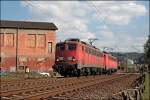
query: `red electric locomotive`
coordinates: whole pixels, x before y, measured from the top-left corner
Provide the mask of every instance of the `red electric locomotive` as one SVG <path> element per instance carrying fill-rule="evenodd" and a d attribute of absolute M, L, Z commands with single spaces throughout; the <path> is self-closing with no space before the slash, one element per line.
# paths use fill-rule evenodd
<path fill-rule="evenodd" d="M 107 72 L 104 72 L 110 74 L 117 71 L 118 63 L 118 61 L 116 57 L 114 57 L 108 53 L 107 52 L 103 52 L 103 60 L 104 58 L 103 63 L 105 64 L 103 64 L 105 67 L 105 71 Z"/>
<path fill-rule="evenodd" d="M 68 76 L 66 75 L 72 76 L 89 75 L 101 74 L 103 73 L 110 72 L 110 73 L 116 70 L 117 68 L 117 59 L 111 56 L 109 55 L 111 54 L 101 52 L 99 49 L 82 41 L 81 41 L 78 39 L 70 39 L 68 40 L 63 41 L 65 42 L 60 42 L 56 44 L 56 58 L 55 63 L 53 67 L 54 71 L 55 71 L 62 75 L 63 76 Z"/>

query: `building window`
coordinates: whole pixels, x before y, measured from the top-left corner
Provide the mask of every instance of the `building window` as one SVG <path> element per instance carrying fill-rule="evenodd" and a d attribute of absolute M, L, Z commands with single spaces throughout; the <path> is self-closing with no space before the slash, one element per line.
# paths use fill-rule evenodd
<path fill-rule="evenodd" d="M 46 43 L 46 38 L 45 34 L 40 34 L 38 35 L 37 36 L 38 39 L 37 42 L 38 47 L 45 47 Z"/>
<path fill-rule="evenodd" d="M 48 53 L 52 53 L 52 42 L 48 42 Z"/>
<path fill-rule="evenodd" d="M 28 34 L 27 37 L 27 46 L 30 47 L 36 47 L 36 35 L 34 34 Z"/>
<path fill-rule="evenodd" d="M 6 33 L 4 36 L 4 42 L 5 46 L 14 46 L 14 34 L 12 33 Z"/>
<path fill-rule="evenodd" d="M 3 46 L 4 44 L 4 33 L 0 33 L 0 46 Z"/>

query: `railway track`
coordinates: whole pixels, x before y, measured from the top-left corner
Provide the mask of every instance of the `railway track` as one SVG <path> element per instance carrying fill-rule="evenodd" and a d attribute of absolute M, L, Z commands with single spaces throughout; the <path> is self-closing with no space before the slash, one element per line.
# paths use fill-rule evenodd
<path fill-rule="evenodd" d="M 18 87 L 18 89 L 15 89 L 13 88 L 9 90 L 3 88 L 0 95 L 2 100 L 12 100 L 29 99 L 35 100 L 40 99 L 45 99 L 49 98 L 53 99 L 57 98 L 58 100 L 58 97 L 62 97 L 62 99 L 65 95 L 65 97 L 76 94 L 78 91 L 87 90 L 92 87 L 97 85 L 98 84 L 103 84 L 112 80 L 117 80 L 121 78 L 129 77 L 131 75 L 114 75 L 110 76 L 92 76 L 88 77 L 72 78 L 64 78 L 48 80 L 45 82 L 41 83 L 37 81 L 39 84 L 35 85 L 31 84 L 32 82 L 28 81 L 27 83 L 31 83 L 27 85 L 26 85 L 22 88 L 23 87 Z M 16 84 L 18 83 L 14 83 L 12 84 Z"/>
<path fill-rule="evenodd" d="M 131 75 L 128 76 L 115 78 L 111 80 L 108 80 L 104 82 L 100 82 L 100 84 L 96 84 L 88 87 L 89 88 L 85 88 L 81 90 L 70 93 L 67 93 L 56 97 L 52 97 L 55 99 L 53 100 L 57 99 L 56 100 L 60 99 L 62 100 L 66 99 L 66 98 L 70 100 L 71 99 L 84 100 L 82 99 L 88 100 L 86 99 L 90 100 L 94 100 L 92 99 L 97 100 L 123 100 L 121 92 L 129 88 L 134 88 L 132 87 L 132 83 L 134 83 L 134 82 L 138 77 L 137 75 L 133 75 L 129 76 Z"/>
<path fill-rule="evenodd" d="M 0 90 L 4 93 L 4 92 L 15 91 L 23 89 L 28 89 L 29 88 L 41 86 L 45 85 L 52 84 L 60 83 L 61 81 L 61 83 L 67 81 L 71 81 L 75 79 L 75 77 L 73 78 L 53 78 L 49 79 L 51 78 L 37 79 L 33 79 L 25 80 L 15 81 L 1 82 Z M 91 77 L 89 77 L 84 78 L 87 79 Z M 101 78 L 104 77 L 106 76 L 101 76 Z"/>
<path fill-rule="evenodd" d="M 77 78 L 75 77 L 71 78 L 51 78 L 37 79 L 31 79 L 25 80 L 15 81 L 1 82 L 0 90 L 3 92 L 15 91 L 16 90 L 26 89 L 28 88 L 41 86 L 50 84 L 54 84 L 58 83 L 62 82 L 60 83 L 67 81 L 72 81 Z M 86 77 L 82 77 L 82 79 L 87 79 L 92 77 L 93 76 L 90 76 Z M 105 77 L 106 76 L 102 75 L 101 78 Z M 79 77 L 78 79 L 80 79 Z"/>

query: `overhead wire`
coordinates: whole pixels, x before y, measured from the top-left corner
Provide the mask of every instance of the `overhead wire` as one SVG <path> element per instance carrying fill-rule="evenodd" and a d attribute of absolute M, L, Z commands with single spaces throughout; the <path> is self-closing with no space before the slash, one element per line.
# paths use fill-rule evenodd
<path fill-rule="evenodd" d="M 94 1 L 88 1 L 88 4 L 93 8 L 94 8 L 98 17 L 102 18 L 101 21 L 98 21 L 104 25 L 108 26 L 105 21 L 106 16 L 103 15 L 102 8 L 99 8 L 98 10 L 97 6 L 92 2 Z M 111 32 L 110 28 L 109 29 Z M 100 9 L 102 10 L 99 10 Z M 114 50 L 114 49 L 113 48 L 113 50 Z"/>
<path fill-rule="evenodd" d="M 101 18 L 101 21 L 98 21 L 104 25 L 109 26 L 105 21 L 106 17 L 106 16 L 103 15 L 103 11 L 102 8 L 97 8 L 97 7 L 94 3 L 93 1 L 87 1 L 87 2 L 91 7 L 95 9 L 96 13 L 97 16 Z M 33 4 L 27 1 L 26 3 L 30 6 L 35 7 Z M 113 51 L 115 47 L 115 51 L 117 48 L 119 51 L 119 48 L 117 44 L 116 43 L 113 49 Z M 43 15 L 46 17 L 48 17 L 48 15 L 46 14 Z M 120 38 L 116 36 L 115 38 L 119 38 L 118 39 Z M 43 10 L 39 9 L 41 12 L 43 12 L 41 11 Z M 111 31 L 112 31 L 110 28 L 108 29 Z M 39 6 L 40 9 L 41 7 Z"/>
<path fill-rule="evenodd" d="M 97 16 L 101 18 L 103 18 L 101 22 L 99 23 L 102 23 L 104 25 L 109 26 L 105 21 L 106 16 L 103 15 L 103 11 L 102 8 L 100 8 L 98 9 L 96 5 L 91 1 L 89 1 L 88 4 L 95 9 Z M 120 47 L 119 49 L 117 44 L 117 42 L 113 48 L 116 52 L 116 49 L 118 49 L 118 51 L 120 51 Z M 121 39 L 120 38 L 116 36 L 115 38 Z M 112 31 L 110 28 L 108 29 L 111 31 Z M 116 46 L 117 48 L 115 48 Z M 108 16 L 109 16 L 109 15 L 108 14 Z M 101 17 L 101 16 L 102 16 L 103 17 Z"/>
<path fill-rule="evenodd" d="M 31 3 L 30 1 L 26 1 L 26 2 L 29 6 L 36 7 L 36 6 Z M 42 9 L 39 5 L 38 8 L 39 8 L 41 9 L 37 9 L 42 13 L 44 11 L 40 10 Z M 45 16 L 45 18 L 50 17 L 46 14 L 42 14 L 42 16 Z M 57 34 L 57 40 L 60 41 L 61 41 L 61 36 L 60 38 Z"/>
<path fill-rule="evenodd" d="M 36 6 L 31 3 L 29 2 L 31 1 L 25 1 L 28 5 L 29 6 L 36 7 L 38 6 Z M 41 11 L 39 12 L 42 13 L 44 12 L 41 10 L 42 9 L 39 5 L 38 8 L 41 8 L 37 10 Z M 44 15 L 46 19 L 48 16 L 47 14 L 42 14 L 42 17 Z"/>

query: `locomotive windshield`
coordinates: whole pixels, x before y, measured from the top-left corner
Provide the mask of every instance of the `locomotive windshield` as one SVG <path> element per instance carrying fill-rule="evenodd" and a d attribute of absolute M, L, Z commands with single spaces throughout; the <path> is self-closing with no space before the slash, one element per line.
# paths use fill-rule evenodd
<path fill-rule="evenodd" d="M 65 45 L 64 44 L 61 44 L 57 45 L 57 50 L 62 51 L 66 50 L 65 49 Z"/>
<path fill-rule="evenodd" d="M 68 44 L 68 50 L 76 50 L 76 44 Z"/>

